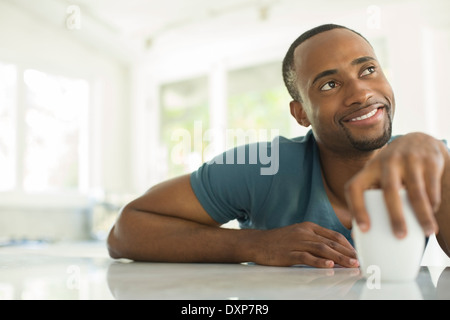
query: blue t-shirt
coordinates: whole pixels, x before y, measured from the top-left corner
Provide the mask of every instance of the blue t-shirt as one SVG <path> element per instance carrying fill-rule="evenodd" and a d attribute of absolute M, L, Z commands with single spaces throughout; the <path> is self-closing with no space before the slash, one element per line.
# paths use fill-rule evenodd
<path fill-rule="evenodd" d="M 270 143 L 258 143 L 241 146 L 230 150 L 218 156 L 211 161 L 202 165 L 198 170 L 192 173 L 190 179 L 193 190 L 199 201 L 208 214 L 216 221 L 222 224 L 235 219 L 239 221 L 241 228 L 266 229 L 272 229 L 306 221 L 313 222 L 321 226 L 342 233 L 352 244 L 351 231 L 343 226 L 337 217 L 330 203 L 323 184 L 318 147 L 311 130 L 303 137 L 288 139 L 281 137 L 277 137 Z"/>

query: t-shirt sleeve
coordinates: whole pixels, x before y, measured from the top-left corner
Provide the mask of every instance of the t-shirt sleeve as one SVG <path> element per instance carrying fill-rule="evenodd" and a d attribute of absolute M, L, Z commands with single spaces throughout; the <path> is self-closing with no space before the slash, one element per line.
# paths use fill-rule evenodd
<path fill-rule="evenodd" d="M 442 140 L 445 145 L 446 145 L 447 149 L 449 152 L 450 154 L 450 145 L 449 147 L 448 143 L 446 139 L 444 139 Z"/>
<path fill-rule="evenodd" d="M 258 163 L 249 163 L 248 152 L 252 150 L 247 146 L 243 146 L 228 151 L 223 154 L 218 156 L 209 162 L 205 163 L 196 171 L 191 174 L 190 180 L 193 190 L 199 201 L 208 214 L 218 223 L 223 224 L 229 221 L 237 219 L 239 222 L 243 223 L 251 219 L 250 215 L 254 212 L 257 212 L 259 206 L 263 205 L 270 188 L 271 176 L 267 175 L 261 175 L 261 169 L 263 166 Z M 246 160 L 241 163 L 238 161 L 232 161 L 226 156 L 233 152 L 236 154 L 243 151 L 247 152 Z"/>

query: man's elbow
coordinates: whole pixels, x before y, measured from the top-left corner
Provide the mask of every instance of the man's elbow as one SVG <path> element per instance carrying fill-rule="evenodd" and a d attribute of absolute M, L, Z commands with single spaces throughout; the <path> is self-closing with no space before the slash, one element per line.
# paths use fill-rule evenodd
<path fill-rule="evenodd" d="M 129 256 L 128 247 L 126 244 L 129 240 L 127 236 L 127 217 L 129 214 L 129 210 L 126 205 L 121 211 L 117 220 L 111 229 L 108 235 L 106 243 L 108 252 L 111 258 L 115 259 L 126 258 Z"/>
<path fill-rule="evenodd" d="M 121 254 L 120 245 L 119 247 L 120 241 L 115 233 L 115 226 L 113 226 L 108 236 L 107 241 L 107 249 L 109 254 L 111 258 L 116 259 L 118 259 L 123 258 L 123 254 Z"/>

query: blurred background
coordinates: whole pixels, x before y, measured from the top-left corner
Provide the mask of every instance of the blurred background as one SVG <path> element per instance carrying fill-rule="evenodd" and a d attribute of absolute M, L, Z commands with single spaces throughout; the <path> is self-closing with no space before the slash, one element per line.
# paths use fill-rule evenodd
<path fill-rule="evenodd" d="M 248 140 L 271 137 L 273 131 L 287 137 L 302 135 L 308 131 L 296 123 L 289 113 L 289 98 L 281 76 L 281 62 L 290 44 L 305 30 L 324 23 L 338 23 L 359 31 L 372 43 L 396 94 L 397 108 L 393 134 L 422 131 L 443 139 L 450 139 L 450 103 L 447 98 L 450 49 L 450 2 L 445 0 L 343 0 L 339 1 L 267 0 L 36 0 L 0 0 L 0 244 L 19 243 L 23 241 L 53 242 L 63 240 L 104 239 L 121 206 L 162 180 L 194 170 L 212 155 L 230 147 L 226 132 L 241 130 L 248 134 Z"/>

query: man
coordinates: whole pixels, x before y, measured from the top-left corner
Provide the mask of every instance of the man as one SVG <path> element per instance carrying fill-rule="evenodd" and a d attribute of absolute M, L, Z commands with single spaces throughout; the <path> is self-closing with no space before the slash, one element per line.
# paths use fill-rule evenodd
<path fill-rule="evenodd" d="M 126 258 L 145 261 L 186 262 L 213 262 L 236 263 L 250 261 L 263 265 L 288 266 L 299 264 L 328 268 L 338 265 L 349 267 L 359 267 L 351 236 L 352 219 L 356 220 L 362 230 L 366 231 L 371 227 L 363 202 L 363 190 L 376 187 L 383 188 L 395 236 L 402 238 L 407 233 L 397 190 L 406 188 L 413 207 L 426 235 L 436 232 L 439 243 L 446 253 L 450 255 L 450 155 L 444 143 L 425 134 L 413 133 L 391 140 L 391 129 L 395 106 L 393 92 L 381 69 L 371 45 L 359 34 L 345 27 L 334 25 L 323 25 L 304 33 L 293 43 L 284 60 L 283 74 L 287 88 L 293 99 L 290 105 L 291 114 L 300 125 L 313 128 L 306 136 L 294 139 L 276 138 L 267 150 L 278 153 L 279 169 L 275 174 L 261 175 L 262 163 L 246 160 L 246 164 L 226 164 L 221 156 L 202 166 L 196 172 L 158 184 L 124 207 L 108 238 L 109 253 L 114 258 Z M 242 227 L 239 231 L 219 227 L 230 219 L 238 219 Z M 234 151 L 249 151 L 256 146 L 243 146 Z"/>

